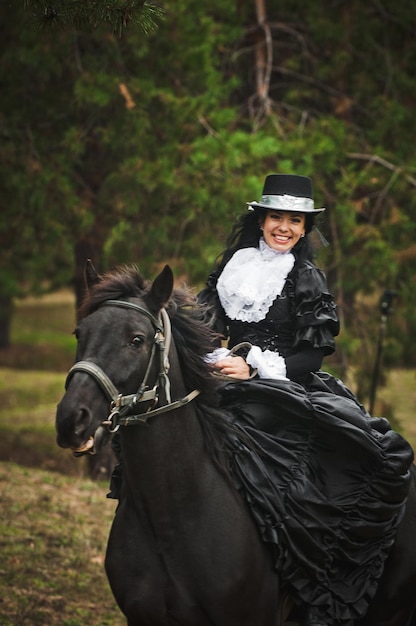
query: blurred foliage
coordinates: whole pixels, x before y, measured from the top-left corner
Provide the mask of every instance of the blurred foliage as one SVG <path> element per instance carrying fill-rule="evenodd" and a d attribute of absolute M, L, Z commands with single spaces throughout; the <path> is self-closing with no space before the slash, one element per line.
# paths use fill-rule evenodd
<path fill-rule="evenodd" d="M 35 27 L 30 6 L 45 4 L 28 2 L 26 10 L 8 2 L 0 8 L 1 49 L 0 178 L 2 205 L 0 215 L 0 294 L 13 295 L 79 282 L 86 250 L 99 270 L 135 261 L 150 278 L 162 263 L 170 262 L 177 275 L 199 288 L 223 247 L 234 218 L 245 209 L 247 201 L 259 198 L 265 174 L 276 171 L 310 175 L 313 179 L 316 205 L 328 207 L 320 227 L 331 245 L 319 251 L 318 261 L 325 269 L 339 305 L 346 336 L 341 338 L 343 363 L 348 359 L 363 369 L 362 390 L 366 393 L 376 346 L 379 318 L 378 301 L 386 287 L 398 291 L 395 314 L 389 322 L 389 363 L 413 367 L 416 361 L 409 337 L 416 332 L 415 159 L 412 137 L 416 84 L 414 80 L 416 5 L 387 4 L 382 1 L 331 3 L 318 0 L 307 7 L 299 0 L 266 0 L 266 21 L 260 24 L 257 3 L 226 3 L 214 0 L 204 7 L 195 0 L 168 0 L 159 4 L 163 20 L 154 15 L 158 28 L 146 33 L 131 19 L 120 31 L 114 18 L 68 24 L 44 34 Z M 103 4 L 136 7 L 150 3 L 117 2 Z"/>

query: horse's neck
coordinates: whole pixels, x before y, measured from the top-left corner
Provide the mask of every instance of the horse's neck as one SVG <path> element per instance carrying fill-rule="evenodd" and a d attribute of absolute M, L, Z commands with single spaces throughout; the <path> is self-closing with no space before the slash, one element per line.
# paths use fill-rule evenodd
<path fill-rule="evenodd" d="M 146 424 L 142 424 L 125 427 L 122 431 L 123 464 L 127 464 L 134 470 L 144 468 L 153 475 L 163 473 L 169 467 L 171 471 L 175 471 L 177 459 L 182 464 L 192 465 L 197 459 L 204 447 L 203 436 L 194 406 L 186 406 L 169 412 L 163 413 L 154 417 L 150 417 Z"/>
<path fill-rule="evenodd" d="M 191 497 L 195 499 L 204 491 L 206 476 L 218 472 L 207 452 L 203 434 L 197 414 L 195 401 L 182 407 L 150 418 L 147 424 L 123 427 L 121 433 L 124 473 L 127 483 L 128 491 L 134 499 L 139 498 L 155 504 L 154 499 L 166 500 L 166 505 L 172 497 L 177 502 L 180 497 L 185 501 Z M 186 395 L 186 389 L 181 379 L 171 381 L 172 401 L 176 400 Z"/>
<path fill-rule="evenodd" d="M 199 422 L 193 407 L 189 406 L 178 410 L 155 417 L 148 426 L 125 427 L 123 434 L 123 454 L 126 506 L 132 510 L 142 526 L 152 530 L 160 537 L 169 536 L 184 524 L 184 520 L 192 521 L 205 518 L 207 506 L 216 506 L 216 500 L 212 492 L 212 485 L 218 485 L 218 479 L 223 482 L 216 467 L 206 452 Z"/>
<path fill-rule="evenodd" d="M 151 417 L 146 425 L 123 427 L 121 435 L 125 486 L 124 494 L 126 511 L 131 511 L 144 527 L 155 530 L 158 535 L 164 536 L 182 528 L 185 520 L 192 526 L 218 510 L 230 496 L 230 482 L 226 479 L 208 452 L 196 407 L 197 399 L 177 409 Z M 173 341 L 169 355 L 171 365 L 169 374 L 172 402 L 181 398 L 188 394 Z"/>

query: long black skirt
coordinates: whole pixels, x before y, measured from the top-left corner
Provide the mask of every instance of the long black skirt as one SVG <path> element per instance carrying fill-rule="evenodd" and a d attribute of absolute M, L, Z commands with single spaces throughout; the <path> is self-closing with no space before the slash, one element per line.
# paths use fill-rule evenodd
<path fill-rule="evenodd" d="M 230 468 L 239 490 L 248 502 L 264 541 L 269 543 L 275 556 L 276 567 L 296 603 L 311 606 L 324 623 L 338 622 L 347 625 L 364 616 L 374 595 L 403 513 L 410 484 L 410 469 L 413 459 L 413 452 L 409 444 L 382 418 L 372 418 L 343 384 L 328 374 L 320 372 L 312 375 L 305 386 L 289 381 L 257 380 L 227 383 L 221 390 L 221 405 L 232 417 L 234 424 L 244 436 L 233 439 L 230 455 Z"/>

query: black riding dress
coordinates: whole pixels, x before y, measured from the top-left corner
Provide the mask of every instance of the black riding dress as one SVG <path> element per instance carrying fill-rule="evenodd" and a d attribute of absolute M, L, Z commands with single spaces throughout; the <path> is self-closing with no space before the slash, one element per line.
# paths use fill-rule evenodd
<path fill-rule="evenodd" d="M 322 371 L 314 371 L 293 380 L 254 379 L 227 383 L 221 388 L 221 404 L 232 417 L 234 423 L 255 446 L 249 445 L 246 438 L 236 438 L 230 446 L 230 469 L 239 490 L 248 502 L 264 541 L 270 543 L 276 567 L 296 603 L 309 606 L 325 624 L 339 623 L 347 626 L 364 615 L 374 594 L 403 513 L 410 482 L 410 467 L 414 454 L 408 443 L 392 429 L 385 418 L 372 418 L 341 381 Z M 213 308 L 216 330 L 229 337 L 229 348 L 243 341 L 279 353 L 289 361 L 290 356 L 315 347 L 328 355 L 335 350 L 334 337 L 338 332 L 338 320 L 333 299 L 327 290 L 325 275 L 313 264 L 306 262 L 290 271 L 280 295 L 273 303 L 264 319 L 258 322 L 246 322 L 228 319 L 221 305 L 216 289 L 217 276 L 213 273 L 199 299 Z"/>

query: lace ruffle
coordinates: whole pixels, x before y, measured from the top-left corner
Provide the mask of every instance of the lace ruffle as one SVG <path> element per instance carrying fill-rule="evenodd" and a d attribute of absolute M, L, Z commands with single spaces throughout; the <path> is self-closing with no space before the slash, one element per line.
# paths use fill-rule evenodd
<path fill-rule="evenodd" d="M 245 248 L 237 251 L 227 264 L 218 280 L 217 291 L 222 305 L 227 315 L 230 319 L 248 322 L 257 322 L 264 319 L 273 302 L 281 293 L 288 275 L 293 267 L 295 259 L 292 253 L 280 253 L 273 250 L 261 238 L 259 248 Z"/>
<path fill-rule="evenodd" d="M 284 380 L 289 380 L 286 376 L 286 367 L 285 360 L 278 352 L 274 352 L 267 350 L 262 351 L 260 347 L 256 346 L 252 346 L 247 356 L 246 360 L 249 365 L 256 369 L 259 377 L 264 378 Z"/>

